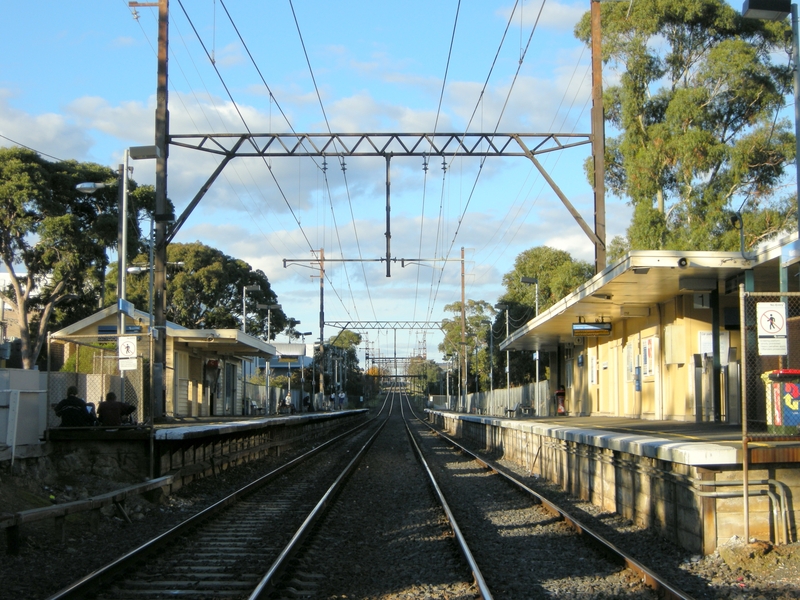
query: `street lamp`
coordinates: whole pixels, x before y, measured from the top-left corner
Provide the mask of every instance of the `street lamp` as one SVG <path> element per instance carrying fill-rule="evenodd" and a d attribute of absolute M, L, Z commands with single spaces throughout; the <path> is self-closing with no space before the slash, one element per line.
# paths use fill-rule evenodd
<path fill-rule="evenodd" d="M 301 397 L 300 400 L 301 402 L 300 407 L 301 412 L 302 410 L 302 397 L 305 393 L 304 386 L 304 360 L 306 353 L 305 336 L 311 336 L 313 332 L 300 332 L 303 346 L 303 354 L 301 358 L 301 389 L 300 393 Z M 312 381 L 312 388 L 313 386 L 313 379 Z"/>
<path fill-rule="evenodd" d="M 243 285 L 242 323 L 242 332 L 246 332 L 246 292 L 256 292 L 261 290 L 260 285 Z"/>
<path fill-rule="evenodd" d="M 535 390 L 536 412 L 541 415 L 540 397 L 539 388 L 539 348 L 535 352 L 535 363 L 536 375 L 535 380 L 536 384 Z M 520 279 L 521 283 L 528 284 L 535 284 L 535 317 L 538 317 L 539 307 L 539 283 L 537 277 L 521 277 Z"/>
<path fill-rule="evenodd" d="M 490 388 L 490 392 L 493 392 L 493 332 L 492 323 L 489 319 L 484 319 L 479 323 L 484 324 L 489 326 L 489 344 L 490 348 L 489 353 L 489 368 Z"/>
<path fill-rule="evenodd" d="M 118 168 L 118 178 L 117 182 L 102 183 L 88 182 L 77 184 L 76 190 L 85 194 L 92 194 L 99 189 L 115 185 L 119 185 L 118 198 L 118 281 L 117 285 L 118 303 L 118 335 L 125 335 L 125 314 L 123 308 L 126 292 L 127 235 L 128 187 L 129 159 L 139 160 L 144 159 L 154 159 L 159 157 L 159 152 L 157 146 L 137 146 L 124 149 L 124 162 Z"/>
<path fill-rule="evenodd" d="M 257 309 L 262 310 L 266 309 L 268 311 L 267 334 L 267 343 L 269 343 L 271 336 L 271 311 L 281 309 L 281 304 L 257 304 Z"/>
<path fill-rule="evenodd" d="M 792 36 L 793 42 L 792 59 L 794 63 L 793 67 L 793 91 L 795 99 L 794 108 L 795 117 L 796 155 L 800 157 L 800 76 L 798 60 L 798 51 L 800 51 L 800 28 L 798 24 L 798 5 L 793 3 L 789 0 L 745 0 L 742 10 L 743 18 L 776 21 L 781 21 L 791 14 Z M 796 160 L 797 198 L 798 233 L 800 237 L 800 160 Z"/>
<path fill-rule="evenodd" d="M 742 11 L 743 18 L 747 18 L 779 21 L 784 19 L 791 13 L 793 48 L 792 54 L 793 64 L 793 89 L 795 100 L 794 106 L 795 118 L 796 156 L 800 157 L 800 74 L 797 54 L 800 49 L 800 28 L 798 24 L 798 6 L 787 0 L 745 0 Z M 748 453 L 746 440 L 747 432 L 747 414 L 742 418 L 743 428 L 743 477 L 744 489 L 748 489 L 749 475 Z M 749 541 L 749 495 L 745 493 L 743 505 L 744 539 Z M 798 240 L 794 244 L 800 244 L 800 160 L 796 159 L 796 176 L 798 212 Z M 780 281 L 782 291 L 788 288 L 786 269 L 782 269 Z"/>
<path fill-rule="evenodd" d="M 153 259 L 152 255 L 153 251 L 152 242 L 153 242 L 152 233 L 152 225 L 153 221 L 151 218 L 151 234 L 150 263 L 147 265 L 135 265 L 127 267 L 126 272 L 130 274 L 140 274 L 147 271 L 149 275 L 149 283 L 148 288 L 149 294 L 148 298 L 149 330 L 153 330 L 153 286 L 154 282 L 153 273 Z M 174 262 L 167 262 L 166 264 L 180 267 L 184 266 L 184 261 L 176 261 Z"/>
<path fill-rule="evenodd" d="M 506 350 L 506 364 L 507 404 L 506 409 L 510 408 L 510 370 L 509 359 L 510 355 L 508 350 Z M 509 337 L 509 304 L 499 303 L 495 304 L 495 308 L 505 311 L 506 339 Z"/>
<path fill-rule="evenodd" d="M 244 285 L 243 288 L 242 317 L 242 332 L 246 334 L 246 292 L 256 292 L 261 290 L 260 285 Z M 253 361 L 251 361 L 251 374 L 254 368 L 253 365 Z M 243 386 L 246 378 L 243 372 Z M 243 360 L 243 365 L 245 364 Z"/>
<path fill-rule="evenodd" d="M 267 325 L 267 343 L 270 343 L 271 335 L 271 311 L 281 309 L 281 304 L 257 304 L 257 309 L 262 310 L 266 309 L 268 314 Z M 270 362 L 268 359 L 265 364 L 265 375 L 267 399 L 267 403 L 269 402 L 270 388 L 269 384 L 270 376 Z M 265 415 L 267 410 L 265 405 Z"/>

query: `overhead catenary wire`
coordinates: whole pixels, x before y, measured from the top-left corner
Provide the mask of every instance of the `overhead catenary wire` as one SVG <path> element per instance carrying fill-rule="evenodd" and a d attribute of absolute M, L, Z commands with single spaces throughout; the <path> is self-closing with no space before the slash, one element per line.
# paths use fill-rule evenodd
<path fill-rule="evenodd" d="M 322 100 L 308 53 L 294 6 L 293 1 L 289 0 L 289 4 L 306 62 L 312 81 L 320 108 L 329 133 L 333 133 Z M 355 298 L 352 294 L 352 290 L 346 265 L 342 264 L 343 270 L 344 271 L 348 286 L 351 292 L 351 298 L 355 307 Z M 346 171 L 345 162 L 342 156 L 338 156 L 343 173 Z M 361 256 L 360 244 L 356 236 L 356 242 L 360 258 Z M 348 189 L 347 196 L 352 212 L 351 197 Z M 368 280 L 365 272 L 365 286 L 367 286 L 367 293 L 369 294 Z M 344 180 L 346 188 L 348 184 L 345 176 Z M 332 203 L 330 208 L 334 209 Z M 338 227 L 336 231 L 338 238 Z M 362 262 L 362 270 L 364 268 Z M 354 228 L 356 223 L 353 223 Z"/>
<path fill-rule="evenodd" d="M 278 181 L 272 168 L 266 161 L 262 155 L 262 160 L 267 167 L 270 174 L 283 200 L 295 221 L 312 254 L 316 257 L 316 251 L 313 247 L 294 210 L 289 202 L 287 197 Z M 248 134 L 252 135 L 246 120 L 240 110 L 221 74 L 216 64 L 211 63 L 213 68 L 228 96 L 236 112 L 243 124 Z M 180 0 L 178 0 L 180 6 L 197 39 L 210 62 L 210 55 L 207 48 L 188 13 Z M 338 291 L 334 289 L 334 294 L 340 302 L 349 315 L 349 311 Z M 333 283 L 326 273 L 326 279 L 331 283 L 331 287 L 334 288 Z"/>
<path fill-rule="evenodd" d="M 421 250 L 424 240 L 424 236 L 427 223 L 426 224 L 425 204 L 426 194 L 430 192 L 427 188 L 430 182 L 427 178 L 427 173 L 426 175 L 426 185 L 424 186 L 423 203 L 421 216 L 419 230 L 419 234 L 420 238 L 417 245 L 420 249 L 420 254 L 422 254 Z M 444 95 L 445 86 L 447 85 L 447 71 L 445 71 L 445 78 L 442 84 L 442 91 L 439 97 L 439 106 L 437 109 L 437 113 L 435 129 L 438 129 L 439 118 L 442 110 Z M 446 206 L 446 203 L 450 200 L 447 200 L 448 189 L 447 180 L 447 172 L 443 172 L 442 182 L 441 199 L 440 203 L 442 206 Z M 350 212 L 353 223 L 353 232 L 357 238 L 358 236 L 358 224 L 355 222 L 354 213 L 355 212 L 353 204 L 353 200 L 349 198 L 350 192 L 349 185 L 348 187 L 348 204 L 350 208 Z M 339 240 L 340 249 L 343 242 L 342 238 L 340 237 L 340 233 L 339 228 L 334 225 L 332 225 L 330 230 L 332 235 L 336 235 Z M 461 212 L 462 218 L 460 221 L 463 220 L 464 215 L 468 213 L 470 209 L 469 201 L 471 200 L 471 196 L 475 193 L 474 191 L 469 193 L 469 198 L 466 205 Z M 417 276 L 417 281 L 416 292 L 414 297 L 415 307 L 415 311 L 419 296 L 420 278 L 418 271 Z M 331 187 L 330 182 L 327 182 L 325 185 L 328 190 L 328 198 L 334 197 L 334 191 Z M 276 107 L 281 108 L 278 104 L 277 100 L 272 92 L 272 90 L 268 90 L 270 95 L 270 107 L 272 101 L 276 101 Z M 435 253 L 436 256 L 445 256 L 452 254 L 453 242 L 450 246 L 449 254 L 439 253 Z M 370 301 L 370 306 L 374 314 L 375 308 L 372 303 L 371 295 L 368 288 L 367 294 L 369 295 Z M 431 289 L 430 296 L 432 298 L 434 298 L 434 302 L 431 304 L 435 304 L 436 293 L 438 292 Z M 443 226 L 437 227 L 437 238 L 439 235 L 439 231 L 445 231 L 446 225 L 441 225 Z M 444 223 L 444 219 L 445 211 L 440 211 L 441 217 L 440 222 Z M 320 101 L 320 106 L 324 112 L 326 107 L 322 103 L 321 97 L 317 99 Z M 452 188 L 453 193 L 453 199 L 456 199 L 457 195 L 456 188 Z M 517 221 L 513 224 L 517 226 L 515 233 L 519 231 L 519 227 L 521 224 Z M 518 207 L 515 214 L 524 214 L 519 211 L 524 209 L 522 207 Z M 280 172 L 271 174 L 273 178 L 280 177 Z M 333 210 L 333 205 L 331 202 L 331 213 L 335 220 L 335 213 Z M 456 167 L 453 158 L 450 162 L 450 167 Z M 304 215 L 303 220 L 303 226 L 308 227 L 306 223 L 306 218 Z M 459 235 L 458 230 L 456 232 L 452 239 L 455 239 Z M 358 244 L 359 250 L 359 256 L 361 256 L 361 247 L 360 243 Z M 432 270 L 431 274 L 435 276 L 436 274 L 436 270 Z M 519 17 L 523 16 L 521 14 L 514 17 L 515 21 Z M 253 219 L 253 221 L 262 221 L 265 219 L 261 218 L 262 219 Z M 480 172 L 477 174 L 476 181 L 480 177 L 481 173 Z M 227 11 L 227 7 L 225 7 L 224 2 L 221 2 L 223 7 Z M 483 95 L 485 99 L 485 93 L 486 87 L 484 87 Z M 327 214 L 327 210 L 323 210 L 323 214 Z M 458 171 L 457 170 L 452 173 L 457 175 Z M 365 281 L 368 279 L 365 272 Z M 440 276 L 439 281 L 440 283 L 442 280 Z M 527 17 L 531 13 L 526 13 Z M 479 105 L 482 110 L 483 105 Z M 286 202 L 285 195 L 284 196 L 284 202 Z M 351 297 L 353 294 L 352 289 L 351 291 Z M 452 49 L 452 40 L 451 42 L 451 51 Z M 248 185 L 244 187 L 250 187 L 249 183 Z M 315 82 L 316 87 L 316 78 L 314 78 Z M 240 199 L 240 203 L 241 202 L 244 198 Z M 507 96 L 506 102 L 508 102 L 508 98 Z M 530 212 L 530 207 L 527 211 Z M 345 180 L 347 177 L 345 173 Z M 449 66 L 449 60 L 448 62 L 448 68 Z M 446 237 L 450 237 L 448 234 Z M 307 237 L 305 241 L 308 241 Z M 461 4 L 459 1 L 459 6 Z M 255 63 L 254 59 L 250 59 L 254 61 Z M 454 204 L 458 203 L 456 201 Z M 459 227 L 461 225 L 459 222 Z M 294 206 L 294 203 L 291 205 Z M 455 31 L 455 24 L 454 29 Z M 499 119 L 498 124 L 499 126 Z M 305 238 L 305 231 L 304 236 Z M 237 32 L 238 35 L 238 29 Z M 263 81 L 263 75 L 262 78 Z M 327 114 L 326 117 L 327 120 Z M 438 285 L 437 288 L 438 291 Z"/>

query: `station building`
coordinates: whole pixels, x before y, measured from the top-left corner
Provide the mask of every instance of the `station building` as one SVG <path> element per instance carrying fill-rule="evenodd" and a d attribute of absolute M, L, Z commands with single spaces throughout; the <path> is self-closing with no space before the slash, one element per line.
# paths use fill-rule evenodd
<path fill-rule="evenodd" d="M 164 405 L 161 412 L 167 416 L 180 417 L 228 416 L 245 414 L 247 408 L 244 404 L 244 379 L 255 358 L 269 359 L 277 354 L 274 346 L 236 329 L 189 329 L 167 321 L 166 328 L 166 352 Z M 113 347 L 100 359 L 94 351 L 93 377 L 117 373 L 120 361 L 116 346 L 119 315 L 117 306 L 111 306 L 51 335 L 48 352 L 52 357 L 49 371 L 56 371 L 72 357 L 76 356 L 82 349 L 108 345 Z M 144 399 L 148 389 L 148 368 L 150 352 L 149 315 L 134 308 L 126 319 L 125 334 L 136 339 L 138 343 L 135 360 L 130 371 L 124 371 L 126 382 L 118 397 L 143 409 L 147 404 Z M 92 387 L 88 381 L 78 386 L 86 400 L 98 402 L 109 389 L 110 375 L 106 375 L 104 381 Z M 109 361 L 109 367 L 97 364 L 99 360 Z M 57 392 L 50 397 L 60 398 Z"/>
<path fill-rule="evenodd" d="M 429 410 L 429 419 L 458 436 L 464 436 L 558 484 L 571 493 L 656 530 L 689 550 L 707 553 L 734 538 L 756 538 L 781 543 L 797 541 L 800 510 L 794 499 L 800 495 L 800 307 L 798 245 L 796 235 L 764 245 L 752 255 L 736 252 L 632 251 L 510 335 L 501 345 L 502 350 L 548 354 L 552 390 L 563 384 L 566 395 L 566 415 L 557 414 L 552 403 L 540 407 L 532 420 Z"/>

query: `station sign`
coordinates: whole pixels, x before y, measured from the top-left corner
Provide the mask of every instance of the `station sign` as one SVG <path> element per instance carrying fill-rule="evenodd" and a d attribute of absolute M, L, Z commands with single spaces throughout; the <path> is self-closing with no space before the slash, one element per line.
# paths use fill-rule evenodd
<path fill-rule="evenodd" d="M 612 323 L 574 323 L 572 326 L 572 333 L 573 337 L 591 337 L 610 336 L 612 328 Z"/>

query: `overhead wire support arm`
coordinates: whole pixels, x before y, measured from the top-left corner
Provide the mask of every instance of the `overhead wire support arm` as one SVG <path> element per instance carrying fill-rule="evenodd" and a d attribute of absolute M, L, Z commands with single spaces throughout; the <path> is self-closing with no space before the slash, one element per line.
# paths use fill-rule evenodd
<path fill-rule="evenodd" d="M 359 330 L 389 330 L 393 329 L 408 330 L 418 329 L 419 330 L 440 330 L 442 327 L 441 322 L 435 321 L 333 321 L 325 323 L 326 325 L 340 329 Z"/>
<path fill-rule="evenodd" d="M 591 134 L 576 133 L 370 133 L 211 133 L 207 134 L 172 134 L 169 138 L 170 145 L 213 154 L 235 157 L 269 157 L 354 156 L 366 157 L 409 156 L 429 157 L 434 155 L 441 156 L 458 156 L 501 157 L 538 155 L 591 144 Z"/>

